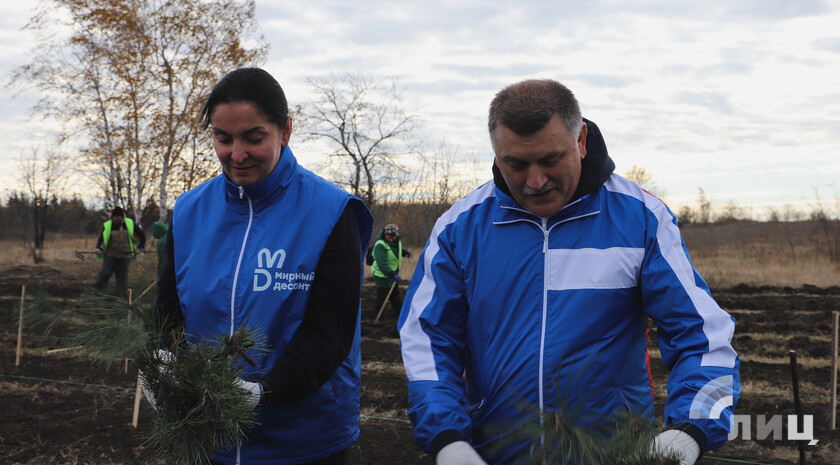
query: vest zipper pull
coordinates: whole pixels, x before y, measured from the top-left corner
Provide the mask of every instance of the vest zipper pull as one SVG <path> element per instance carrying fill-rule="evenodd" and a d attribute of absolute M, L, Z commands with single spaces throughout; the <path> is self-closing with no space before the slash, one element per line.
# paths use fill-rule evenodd
<path fill-rule="evenodd" d="M 244 196 L 244 187 L 242 186 L 238 186 L 239 192 L 239 197 L 241 200 Z"/>

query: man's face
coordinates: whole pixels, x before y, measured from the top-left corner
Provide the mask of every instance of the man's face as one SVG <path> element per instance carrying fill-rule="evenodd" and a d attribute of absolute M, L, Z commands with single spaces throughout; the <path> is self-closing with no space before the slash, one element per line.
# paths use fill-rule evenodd
<path fill-rule="evenodd" d="M 123 216 L 116 215 L 112 215 L 111 219 L 113 224 L 119 224 L 123 222 L 124 218 Z"/>
<path fill-rule="evenodd" d="M 397 237 L 396 236 L 395 234 L 386 233 L 385 235 L 384 233 L 384 238 L 389 242 L 395 242 Z"/>
<path fill-rule="evenodd" d="M 581 171 L 581 161 L 585 157 L 586 129 L 585 123 L 577 137 L 570 134 L 561 118 L 555 114 L 545 127 L 534 133 L 526 136 L 519 135 L 500 123 L 495 130 L 495 162 L 516 201 L 531 213 L 541 217 L 550 217 L 568 203 L 577 188 Z"/>

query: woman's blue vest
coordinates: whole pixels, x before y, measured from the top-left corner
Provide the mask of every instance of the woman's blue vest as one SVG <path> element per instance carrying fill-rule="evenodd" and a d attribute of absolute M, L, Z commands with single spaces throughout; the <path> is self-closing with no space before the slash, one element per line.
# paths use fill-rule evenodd
<path fill-rule="evenodd" d="M 304 316 L 316 270 L 323 249 L 345 207 L 355 208 L 363 244 L 367 244 L 372 228 L 371 214 L 361 201 L 298 165 L 290 149 L 286 146 L 276 167 L 267 178 L 254 185 L 239 187 L 221 175 L 180 196 L 173 210 L 174 258 L 177 288 L 189 341 L 227 336 L 244 327 L 260 331 L 267 339 L 271 353 L 259 361 L 256 368 L 247 367 L 244 378 L 256 380 L 269 371 L 294 335 Z M 320 389 L 303 400 L 292 402 L 271 402 L 258 407 L 260 425 L 253 430 L 240 448 L 215 454 L 212 459 L 224 463 L 234 463 L 238 451 L 243 463 L 276 464 L 307 462 L 336 453 L 352 445 L 359 436 L 360 362 L 360 317 L 357 317 L 356 333 L 350 354 L 333 375 Z"/>

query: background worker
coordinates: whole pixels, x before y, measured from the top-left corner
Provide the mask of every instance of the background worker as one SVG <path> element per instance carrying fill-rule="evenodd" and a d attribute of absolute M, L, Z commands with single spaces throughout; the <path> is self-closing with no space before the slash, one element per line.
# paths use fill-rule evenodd
<path fill-rule="evenodd" d="M 401 278 L 398 273 L 401 267 L 402 257 L 410 257 L 410 251 L 403 248 L 397 225 L 388 223 L 379 233 L 373 248 L 373 254 L 374 262 L 371 266 L 371 271 L 374 277 L 377 294 L 375 310 L 379 312 L 387 297 L 392 307 L 395 315 L 398 320 L 403 303 L 399 287 L 399 282 Z"/>
<path fill-rule="evenodd" d="M 165 243 L 166 235 L 168 231 L 167 225 L 162 221 L 158 220 L 153 224 L 152 229 L 152 235 L 156 240 L 156 247 L 158 259 L 162 256 Z"/>
<path fill-rule="evenodd" d="M 103 260 L 94 288 L 101 290 L 105 288 L 111 276 L 115 276 L 117 289 L 124 298 L 128 296 L 128 283 L 129 267 L 137 248 L 141 249 L 145 248 L 145 235 L 140 226 L 131 219 L 125 217 L 124 210 L 118 206 L 113 209 L 110 220 L 104 222 L 96 244 L 97 257 Z"/>
<path fill-rule="evenodd" d="M 507 439 L 504 434 L 516 426 L 529 425 L 539 432 L 541 414 L 555 415 L 567 404 L 582 429 L 609 428 L 619 413 L 631 411 L 653 421 L 653 399 L 647 343 L 648 318 L 657 323 L 658 347 L 669 374 L 664 414 L 666 427 L 649 446 L 655 451 L 679 454 L 682 465 L 693 465 L 703 451 L 720 447 L 727 441 L 731 416 L 740 391 L 739 358 L 731 344 L 735 321 L 715 303 L 705 282 L 692 265 L 671 211 L 659 200 L 630 181 L 613 173 L 614 166 L 597 126 L 583 118 L 572 91 L 553 80 L 528 80 L 505 87 L 492 101 L 487 124 L 494 153 L 493 179 L 454 204 L 437 222 L 415 269 L 399 324 L 402 356 L 408 377 L 410 415 L 418 445 L 435 455 L 438 465 L 474 465 L 530 462 L 532 447 L 539 450 L 545 437 Z"/>

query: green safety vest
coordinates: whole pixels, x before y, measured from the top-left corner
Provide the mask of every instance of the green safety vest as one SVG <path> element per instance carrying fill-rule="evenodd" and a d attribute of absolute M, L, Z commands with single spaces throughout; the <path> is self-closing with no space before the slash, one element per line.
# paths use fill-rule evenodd
<path fill-rule="evenodd" d="M 380 243 L 384 245 L 388 253 L 388 265 L 393 271 L 398 271 L 401 265 L 402 253 L 402 244 L 400 240 L 398 240 L 398 254 L 395 256 L 389 244 L 384 240 L 379 240 L 375 243 L 374 247 Z M 387 277 L 380 269 L 377 262 L 375 260 L 373 265 L 371 265 L 371 269 L 373 276 L 381 278 Z"/>
<path fill-rule="evenodd" d="M 128 234 L 129 245 L 132 256 L 134 255 L 135 245 L 133 241 L 134 224 L 133 220 L 128 218 L 124 218 L 124 220 Z M 103 250 L 107 250 L 108 245 L 111 233 L 112 225 L 112 220 L 109 220 L 103 223 Z M 104 254 L 97 254 L 96 257 L 102 259 L 104 256 Z"/>

